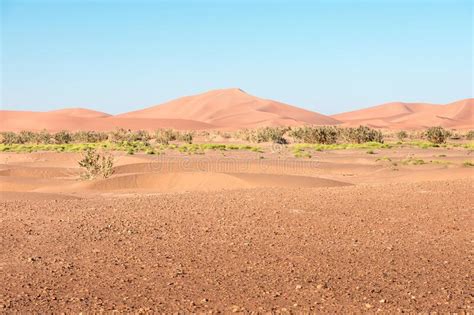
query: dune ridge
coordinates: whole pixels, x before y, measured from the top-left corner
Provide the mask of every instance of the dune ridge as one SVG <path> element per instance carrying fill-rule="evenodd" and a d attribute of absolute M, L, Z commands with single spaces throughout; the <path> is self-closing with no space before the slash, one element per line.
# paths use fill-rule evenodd
<path fill-rule="evenodd" d="M 424 103 L 408 103 L 398 102 L 388 103 L 372 107 L 334 115 L 332 117 L 343 122 L 343 126 L 352 126 L 365 125 L 376 128 L 401 129 L 420 129 L 432 126 L 441 126 L 447 128 L 452 128 L 465 129 L 474 127 L 474 99 L 470 98 L 443 105 Z"/>
<path fill-rule="evenodd" d="M 432 126 L 460 129 L 472 129 L 474 122 L 474 98 L 466 99 L 443 105 L 424 103 L 412 103 L 394 102 L 349 112 L 328 116 L 279 102 L 261 98 L 251 95 L 237 88 L 208 91 L 201 94 L 184 97 L 140 110 L 115 115 L 83 108 L 68 108 L 44 112 L 0 110 L 0 131 L 19 131 L 24 130 L 39 131 L 45 129 L 52 132 L 63 130 L 78 131 L 82 130 L 109 131 L 119 128 L 134 130 L 155 130 L 161 128 L 171 128 L 179 130 L 210 130 L 214 129 L 229 130 L 275 126 L 330 125 L 351 126 L 366 125 L 374 128 L 397 129 L 421 129 Z"/>
<path fill-rule="evenodd" d="M 250 127 L 268 125 L 272 126 L 312 124 L 319 125 L 331 125 L 340 123 L 336 119 L 320 114 L 275 101 L 263 99 L 250 95 L 239 89 L 230 89 L 216 90 L 197 95 L 180 98 L 166 103 L 141 110 L 118 115 L 118 117 L 128 117 L 141 118 L 145 117 L 178 118 L 193 119 L 214 125 L 217 127 L 234 128 Z"/>

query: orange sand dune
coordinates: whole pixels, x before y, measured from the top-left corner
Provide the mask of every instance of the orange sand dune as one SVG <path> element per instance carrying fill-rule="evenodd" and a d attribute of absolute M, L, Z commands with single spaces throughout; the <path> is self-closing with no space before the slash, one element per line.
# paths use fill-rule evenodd
<path fill-rule="evenodd" d="M 442 126 L 448 128 L 457 128 L 461 129 L 474 127 L 474 99 L 471 98 L 444 105 L 439 105 L 423 103 L 405 103 L 399 102 L 383 104 L 378 106 L 334 115 L 332 117 L 344 122 L 345 126 L 366 125 L 378 128 L 401 129 L 419 129 L 434 126 Z"/>
<path fill-rule="evenodd" d="M 112 115 L 106 113 L 87 109 L 81 108 L 64 108 L 66 109 L 62 109 L 50 111 L 47 113 L 69 116 L 73 117 L 90 118 L 99 118 L 108 117 Z"/>
<path fill-rule="evenodd" d="M 215 126 L 206 123 L 193 120 L 181 119 L 138 118 L 120 118 L 104 114 L 104 116 L 93 116 L 88 113 L 82 112 L 78 115 L 73 115 L 69 112 L 65 111 L 43 112 L 11 111 L 0 111 L 0 130 L 5 131 L 15 131 L 28 130 L 37 131 L 45 129 L 49 131 L 69 130 L 74 131 L 84 130 L 107 131 L 122 128 L 136 130 L 155 130 L 161 128 L 171 128 L 189 130 L 194 130 L 211 129 Z"/>
<path fill-rule="evenodd" d="M 135 130 L 155 130 L 161 128 L 170 128 L 182 130 L 193 130 L 216 129 L 231 130 L 271 126 L 328 125 L 356 126 L 365 125 L 376 128 L 397 129 L 420 129 L 439 125 L 447 128 L 462 129 L 472 129 L 474 124 L 474 99 L 467 99 L 444 105 L 439 105 L 424 103 L 408 103 L 396 102 L 330 116 L 324 115 L 275 101 L 259 98 L 248 94 L 239 89 L 223 89 L 206 92 L 202 94 L 184 97 L 159 105 L 114 116 L 101 112 L 80 108 L 70 108 L 46 112 L 0 110 L 0 131 L 13 131 L 30 130 L 37 131 L 45 129 L 50 131 L 69 130 L 73 131 L 84 130 L 109 131 L 119 128 Z"/>
<path fill-rule="evenodd" d="M 208 123 L 223 128 L 248 128 L 262 126 L 299 125 L 307 124 L 324 125 L 331 125 L 340 123 L 335 119 L 320 114 L 271 100 L 262 99 L 248 94 L 239 89 L 224 89 L 212 91 L 197 95 L 180 98 L 161 105 L 154 106 L 146 109 L 127 113 L 117 116 L 120 117 L 130 117 L 139 118 L 148 117 L 192 119 Z"/>

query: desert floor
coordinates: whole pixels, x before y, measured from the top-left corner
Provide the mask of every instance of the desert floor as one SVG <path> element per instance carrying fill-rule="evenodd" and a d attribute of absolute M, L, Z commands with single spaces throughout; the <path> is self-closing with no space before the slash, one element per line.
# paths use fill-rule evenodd
<path fill-rule="evenodd" d="M 116 154 L 115 174 L 109 180 L 79 181 L 78 153 L 0 153 L 0 312 L 121 311 L 276 311 L 284 312 L 317 311 L 323 312 L 404 311 L 473 312 L 473 205 L 474 169 L 462 164 L 473 159 L 468 150 L 437 148 L 425 149 L 405 148 L 377 150 L 371 155 L 364 150 L 315 151 L 311 159 L 297 159 L 279 148 L 270 153 L 238 152 L 209 152 L 204 155 L 184 155 L 171 152 L 161 156 Z M 420 166 L 402 162 L 423 159 L 426 163 Z"/>

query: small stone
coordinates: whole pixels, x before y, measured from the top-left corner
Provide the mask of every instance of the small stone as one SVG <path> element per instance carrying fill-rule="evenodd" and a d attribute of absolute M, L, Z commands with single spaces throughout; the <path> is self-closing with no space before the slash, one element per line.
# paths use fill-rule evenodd
<path fill-rule="evenodd" d="M 371 304 L 367 303 L 366 302 L 365 307 L 369 309 L 373 307 Z"/>
<path fill-rule="evenodd" d="M 236 305 L 233 305 L 231 310 L 235 313 L 240 311 L 240 307 Z"/>
<path fill-rule="evenodd" d="M 297 285 L 296 288 L 296 290 L 298 290 L 302 289 L 302 285 Z"/>
<path fill-rule="evenodd" d="M 384 303 L 387 301 L 385 299 L 381 299 L 380 301 L 379 299 L 379 303 Z"/>

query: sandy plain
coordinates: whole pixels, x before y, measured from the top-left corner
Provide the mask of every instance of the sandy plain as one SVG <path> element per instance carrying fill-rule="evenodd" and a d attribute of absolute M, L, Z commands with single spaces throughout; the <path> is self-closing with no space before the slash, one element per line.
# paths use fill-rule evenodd
<path fill-rule="evenodd" d="M 296 159 L 283 147 L 265 149 L 266 153 L 244 152 L 208 152 L 204 155 L 187 155 L 172 151 L 160 156 L 115 154 L 115 174 L 110 178 L 91 181 L 79 181 L 78 154 L 43 152 L 24 154 L 0 153 L 0 279 L 0 312 L 88 312 L 117 310 L 123 312 L 151 311 L 228 312 L 250 311 L 287 313 L 304 311 L 333 312 L 472 312 L 473 302 L 473 168 L 462 164 L 472 158 L 470 151 L 462 148 L 396 148 L 375 150 L 374 154 L 367 154 L 366 150 L 339 150 L 315 152 L 311 159 Z M 409 165 L 401 162 L 411 157 L 427 161 L 422 165 Z"/>

